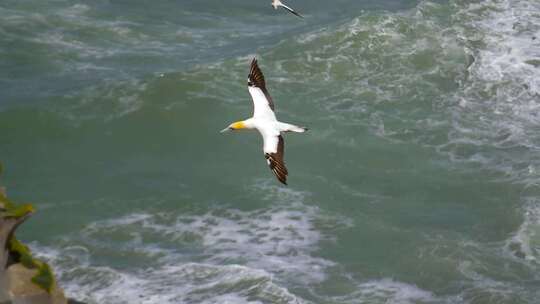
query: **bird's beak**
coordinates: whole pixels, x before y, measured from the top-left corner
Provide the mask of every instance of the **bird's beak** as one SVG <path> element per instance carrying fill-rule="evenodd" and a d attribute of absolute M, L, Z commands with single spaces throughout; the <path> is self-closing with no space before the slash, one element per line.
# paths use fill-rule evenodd
<path fill-rule="evenodd" d="M 232 129 L 228 127 L 220 131 L 220 133 L 224 133 L 229 131 Z"/>

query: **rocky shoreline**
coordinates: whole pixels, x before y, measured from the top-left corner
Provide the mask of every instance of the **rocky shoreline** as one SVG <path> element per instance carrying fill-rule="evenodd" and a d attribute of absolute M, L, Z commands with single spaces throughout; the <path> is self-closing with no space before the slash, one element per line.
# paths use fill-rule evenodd
<path fill-rule="evenodd" d="M 29 204 L 17 204 L 8 199 L 5 188 L 0 187 L 0 246 L 5 249 L 0 251 L 0 304 L 86 304 L 73 299 L 67 299 L 62 289 L 57 283 L 52 268 L 46 263 L 34 258 L 29 248 L 15 238 L 15 230 L 28 219 L 35 211 L 34 207 Z M 2 167 L 0 163 L 0 176 L 2 172 Z"/>

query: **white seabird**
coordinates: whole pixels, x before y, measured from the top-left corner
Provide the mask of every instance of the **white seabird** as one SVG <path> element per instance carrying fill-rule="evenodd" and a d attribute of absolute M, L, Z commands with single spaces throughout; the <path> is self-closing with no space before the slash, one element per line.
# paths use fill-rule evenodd
<path fill-rule="evenodd" d="M 284 162 L 284 141 L 281 132 L 294 132 L 303 133 L 309 129 L 282 122 L 277 120 L 274 111 L 274 105 L 271 97 L 266 89 L 265 80 L 255 58 L 251 61 L 251 66 L 248 78 L 248 89 L 253 101 L 254 109 L 252 118 L 241 121 L 236 121 L 220 132 L 225 132 L 230 130 L 253 129 L 257 129 L 263 138 L 263 152 L 269 166 L 280 182 L 286 185 L 286 181 L 288 172 Z"/>
<path fill-rule="evenodd" d="M 303 16 L 302 16 L 294 10 L 281 2 L 280 0 L 272 0 L 272 5 L 276 10 L 280 7 L 282 7 L 291 13 L 301 18 L 303 18 Z"/>

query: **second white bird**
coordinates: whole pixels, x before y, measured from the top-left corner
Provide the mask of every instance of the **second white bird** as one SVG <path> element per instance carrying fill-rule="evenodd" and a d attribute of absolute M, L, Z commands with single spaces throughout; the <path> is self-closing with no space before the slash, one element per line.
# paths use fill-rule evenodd
<path fill-rule="evenodd" d="M 302 16 L 294 10 L 288 6 L 284 4 L 279 0 L 272 0 L 272 5 L 276 10 L 280 7 L 281 7 L 285 9 L 291 13 L 301 18 L 303 18 L 303 16 Z"/>

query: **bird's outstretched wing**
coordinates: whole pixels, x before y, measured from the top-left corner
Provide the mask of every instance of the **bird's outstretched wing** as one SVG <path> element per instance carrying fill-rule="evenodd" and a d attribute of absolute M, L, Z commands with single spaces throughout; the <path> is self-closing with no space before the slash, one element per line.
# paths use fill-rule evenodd
<path fill-rule="evenodd" d="M 294 10 L 286 5 L 280 2 L 278 5 L 282 7 L 291 13 L 297 16 L 298 17 L 303 18 L 303 16 L 298 13 Z"/>
<path fill-rule="evenodd" d="M 253 116 L 256 117 L 266 116 L 267 117 L 275 117 L 274 110 L 274 104 L 272 99 L 266 88 L 265 79 L 263 74 L 259 67 L 258 68 L 257 60 L 254 58 L 251 63 L 250 71 L 248 77 L 248 89 L 253 101 L 254 107 L 254 112 Z"/>
<path fill-rule="evenodd" d="M 282 135 L 270 137 L 264 137 L 265 144 L 265 151 L 274 146 L 273 153 L 265 152 L 265 153 L 265 157 L 270 168 L 280 182 L 287 185 L 287 179 L 288 171 L 285 165 L 284 160 L 284 141 Z"/>

